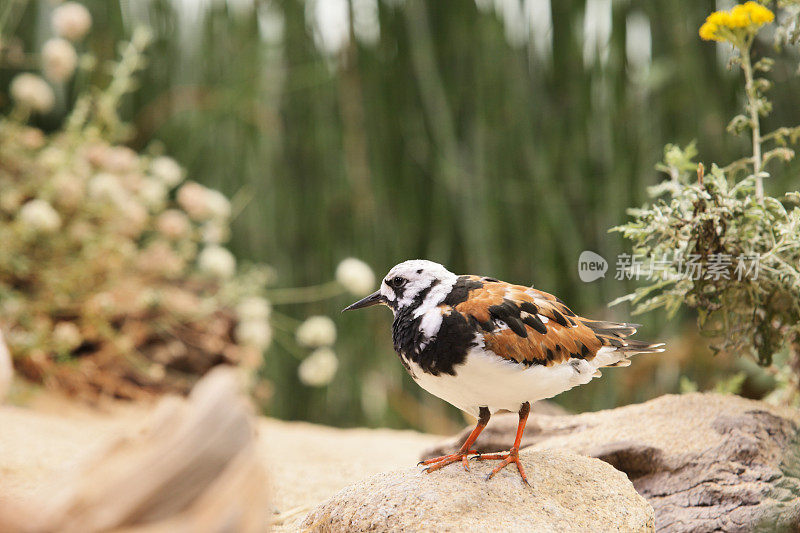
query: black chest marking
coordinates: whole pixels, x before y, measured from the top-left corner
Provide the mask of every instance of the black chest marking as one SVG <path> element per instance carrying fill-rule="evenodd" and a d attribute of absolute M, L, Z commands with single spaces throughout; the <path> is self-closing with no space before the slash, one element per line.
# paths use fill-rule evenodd
<path fill-rule="evenodd" d="M 420 330 L 421 317 L 414 318 L 412 315 L 414 311 L 407 308 L 403 308 L 397 311 L 392 326 L 392 338 L 395 351 L 400 355 L 400 359 L 406 370 L 413 374 L 411 368 L 403 354 L 413 354 L 424 338 L 423 334 Z"/>
<path fill-rule="evenodd" d="M 392 337 L 395 350 L 400 354 L 410 354 L 416 352 L 424 340 L 424 336 L 420 328 L 422 317 L 414 317 L 413 314 L 422 304 L 433 287 L 440 283 L 436 279 L 432 284 L 418 293 L 409 305 L 396 310 L 394 320 L 392 326 Z M 406 359 L 401 356 L 400 358 L 402 363 L 407 370 L 411 373 L 411 369 Z"/>
<path fill-rule="evenodd" d="M 410 373 L 410 366 L 405 359 L 413 361 L 425 372 L 434 375 L 444 374 L 455 375 L 455 367 L 463 363 L 470 348 L 476 345 L 475 338 L 475 330 L 465 316 L 453 309 L 442 317 L 442 322 L 438 332 L 421 350 L 420 347 L 426 339 L 420 328 L 422 316 L 414 318 L 413 314 L 436 283 L 418 294 L 422 296 L 418 304 L 417 299 L 409 306 L 398 310 L 392 328 L 394 348 L 401 355 L 400 360 Z M 448 300 L 463 301 L 474 283 L 459 279 L 453 289 L 458 295 L 452 298 L 453 292 L 443 302 L 453 306 Z"/>

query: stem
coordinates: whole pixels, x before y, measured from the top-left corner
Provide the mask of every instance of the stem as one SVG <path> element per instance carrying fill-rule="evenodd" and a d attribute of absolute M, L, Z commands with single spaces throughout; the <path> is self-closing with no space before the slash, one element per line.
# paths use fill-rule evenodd
<path fill-rule="evenodd" d="M 742 69 L 745 77 L 745 85 L 747 100 L 747 108 L 750 118 L 752 133 L 753 159 L 753 171 L 755 176 L 756 196 L 758 203 L 764 206 L 764 196 L 763 179 L 761 175 L 762 156 L 761 149 L 760 120 L 757 105 L 758 94 L 754 84 L 753 69 L 750 57 L 750 51 L 753 37 L 750 37 L 742 49 L 741 58 Z"/>
<path fill-rule="evenodd" d="M 288 353 L 299 360 L 302 360 L 308 355 L 300 349 L 291 341 L 291 337 L 284 337 L 277 333 L 274 337 L 275 342 L 285 349 L 287 353 Z"/>
<path fill-rule="evenodd" d="M 270 322 L 275 328 L 292 334 L 302 322 L 302 321 L 290 316 L 278 312 L 273 310 L 270 316 Z"/>
<path fill-rule="evenodd" d="M 85 127 L 88 121 L 94 121 L 99 128 L 111 137 L 118 135 L 120 128 L 120 121 L 118 111 L 121 98 L 133 89 L 134 75 L 144 67 L 143 53 L 150 41 L 148 30 L 136 27 L 130 40 L 121 52 L 119 61 L 114 66 L 109 85 L 96 99 L 80 98 L 73 111 L 67 120 L 68 129 Z"/>
<path fill-rule="evenodd" d="M 267 291 L 266 296 L 273 304 L 304 303 L 324 300 L 342 294 L 344 291 L 341 285 L 336 280 L 319 285 L 306 287 L 277 289 Z"/>

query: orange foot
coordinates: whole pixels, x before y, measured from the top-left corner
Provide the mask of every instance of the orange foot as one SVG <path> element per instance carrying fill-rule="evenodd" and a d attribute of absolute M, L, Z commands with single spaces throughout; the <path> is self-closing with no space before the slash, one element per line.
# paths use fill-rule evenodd
<path fill-rule="evenodd" d="M 524 468 L 519 459 L 519 453 L 518 449 L 513 448 L 505 453 L 479 455 L 474 459 L 481 460 L 502 460 L 500 464 L 489 473 L 486 477 L 487 482 L 497 473 L 510 464 L 515 463 L 523 481 L 526 485 L 530 486 L 526 476 Z"/>
<path fill-rule="evenodd" d="M 477 456 L 475 457 L 480 457 L 480 453 L 475 450 L 470 450 L 465 452 L 460 451 L 453 454 L 432 458 L 424 461 L 420 461 L 417 465 L 432 465 L 423 470 L 427 473 L 432 472 L 455 462 L 461 461 L 465 470 L 469 470 L 469 464 L 468 462 L 470 453 Z"/>

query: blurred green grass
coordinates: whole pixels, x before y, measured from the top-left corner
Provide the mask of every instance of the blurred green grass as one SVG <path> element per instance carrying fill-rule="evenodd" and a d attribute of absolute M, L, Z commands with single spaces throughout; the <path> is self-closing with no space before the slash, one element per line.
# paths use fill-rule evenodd
<path fill-rule="evenodd" d="M 381 275 L 399 260 L 422 257 L 442 262 L 455 272 L 486 274 L 556 293 L 578 312 L 599 318 L 627 319 L 625 308 L 605 309 L 605 304 L 631 287 L 613 279 L 614 257 L 625 248 L 619 237 L 606 231 L 625 220 L 625 208 L 644 203 L 646 186 L 660 180 L 653 167 L 667 142 L 686 144 L 697 138 L 702 161 L 728 160 L 738 155 L 746 141 L 723 133 L 741 100 L 741 83 L 726 67 L 715 45 L 700 41 L 696 32 L 714 2 L 524 1 L 520 7 L 542 6 L 550 12 L 551 31 L 543 36 L 541 13 L 530 35 L 509 39 L 509 26 L 489 2 L 377 1 L 378 40 L 359 40 L 352 24 L 343 48 L 333 53 L 319 46 L 321 20 L 314 20 L 315 1 L 197 2 L 86 0 L 96 22 L 87 46 L 100 61 L 113 57 L 116 45 L 139 23 L 150 25 L 155 35 L 148 66 L 122 114 L 136 127 L 129 145 L 140 150 L 156 143 L 188 169 L 190 178 L 230 194 L 242 208 L 234 224 L 232 247 L 240 259 L 274 264 L 285 285 L 315 284 L 329 280 L 337 263 L 346 256 L 362 257 Z M 285 312 L 301 317 L 310 313 L 331 315 L 339 326 L 340 373 L 327 389 L 313 390 L 300 385 L 296 375 L 297 359 L 275 344 L 267 354 L 264 376 L 273 383 L 274 395 L 267 409 L 272 416 L 342 425 L 371 424 L 442 429 L 456 412 L 417 388 L 404 374 L 391 349 L 388 312 L 337 314 L 350 301 L 342 300 L 286 308 Z M 572 410 L 601 409 L 677 390 L 681 366 L 667 355 L 662 363 L 648 364 L 634 383 L 613 369 L 588 386 L 565 394 L 557 400 Z M 793 103 L 798 80 L 789 76 L 797 61 L 786 62 L 774 72 L 781 82 L 772 94 L 776 107 L 767 123 L 800 123 L 800 111 Z M 17 33 L 29 45 L 42 42 L 49 0 L 29 2 Z M 577 280 L 577 255 L 588 248 L 610 259 L 611 276 L 589 285 Z M 656 340 L 681 334 L 681 325 L 656 314 L 645 317 L 641 337 Z M 788 170 L 767 185 L 777 190 L 792 178 Z M 352 11 L 364 8 L 364 0 L 341 0 Z M 649 29 L 651 54 L 647 55 L 642 20 Z M 710 369 L 701 365 L 692 379 L 706 379 Z M 585 37 L 601 34 L 599 48 Z M 688 344 L 688 358 L 701 343 Z M 53 117 L 41 126 L 56 127 Z"/>

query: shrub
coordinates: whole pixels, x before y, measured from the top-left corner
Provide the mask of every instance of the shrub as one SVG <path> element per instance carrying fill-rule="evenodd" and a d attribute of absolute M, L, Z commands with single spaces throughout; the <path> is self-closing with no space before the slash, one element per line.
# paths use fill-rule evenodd
<path fill-rule="evenodd" d="M 268 265 L 240 266 L 225 246 L 234 209 L 224 194 L 189 180 L 178 163 L 154 147 L 139 154 L 121 143 L 131 131 L 116 114 L 123 96 L 135 87 L 134 75 L 143 65 L 148 32 L 138 29 L 111 69 L 109 85 L 81 92 L 60 129 L 48 135 L 27 123 L 33 115 L 50 113 L 55 103 L 54 91 L 47 81 L 31 71 L 16 74 L 8 89 L 14 105 L 8 116 L 0 117 L 0 318 L 18 370 L 27 378 L 86 397 L 101 394 L 130 398 L 168 390 L 187 391 L 194 378 L 217 364 L 228 363 L 256 369 L 275 335 L 292 343 L 298 323 L 272 310 L 272 300 L 282 303 L 328 298 L 349 290 L 359 292 L 374 281 L 370 268 L 353 258 L 340 265 L 339 282 L 296 289 L 271 289 L 276 275 Z M 94 60 L 74 49 L 92 25 L 88 10 L 71 1 L 53 12 L 53 27 L 66 39 L 50 39 L 42 49 L 42 67 L 49 81 L 59 84 L 69 83 L 77 68 L 93 68 Z M 324 371 L 315 372 L 308 384 L 325 387 L 333 378 L 338 363 L 331 348 L 337 332 L 328 318 L 327 329 L 314 345 L 324 352 Z M 307 376 L 315 358 L 299 372 Z M 297 349 L 299 359 L 312 352 Z"/>
<path fill-rule="evenodd" d="M 800 138 L 800 127 L 783 127 L 765 134 L 761 133 L 761 118 L 770 112 L 772 106 L 766 96 L 771 82 L 757 75 L 771 71 L 773 60 L 766 56 L 753 63 L 753 45 L 760 28 L 775 18 L 771 10 L 753 1 L 711 14 L 700 29 L 700 37 L 731 45 L 735 53 L 730 62 L 743 72 L 746 112 L 733 118 L 728 127 L 729 133 L 750 135 L 752 154 L 723 166 L 712 164 L 709 174 L 694 158 L 698 155 L 694 143 L 684 148 L 672 145 L 666 146 L 664 162 L 657 167 L 668 175 L 668 179 L 650 190 L 655 202 L 642 208 L 630 210 L 632 221 L 613 229 L 633 243 L 633 256 L 639 258 L 639 264 L 659 264 L 661 271 L 657 279 L 615 302 L 633 301 L 637 313 L 664 307 L 672 315 L 684 304 L 698 311 L 698 324 L 704 332 L 719 339 L 714 349 L 751 351 L 761 365 L 772 365 L 780 381 L 775 398 L 797 404 L 800 369 L 800 192 L 790 192 L 778 197 L 765 195 L 763 182 L 770 174 L 764 169 L 769 164 L 790 161 L 796 154 L 787 146 Z M 776 34 L 786 43 L 789 31 L 780 31 Z"/>

